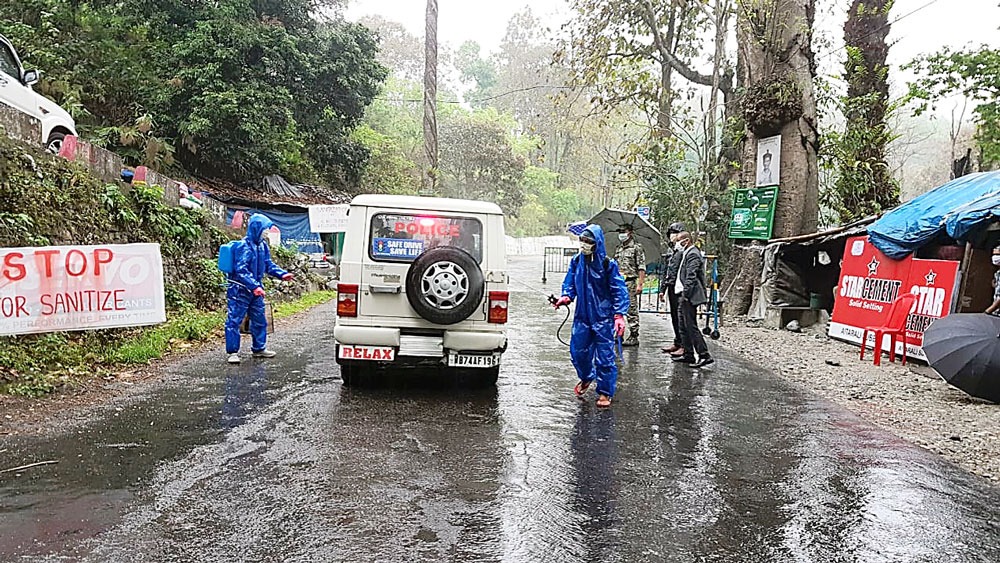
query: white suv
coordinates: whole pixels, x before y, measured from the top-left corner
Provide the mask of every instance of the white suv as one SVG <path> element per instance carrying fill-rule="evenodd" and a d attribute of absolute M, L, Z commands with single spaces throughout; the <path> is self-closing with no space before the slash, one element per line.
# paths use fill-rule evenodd
<path fill-rule="evenodd" d="M 338 316 L 335 329 L 336 354 L 346 386 L 372 375 L 377 367 L 411 367 L 454 368 L 453 374 L 471 375 L 478 384 L 494 385 L 498 378 L 501 354 L 507 349 L 506 327 L 509 297 L 503 214 L 497 205 L 482 202 L 405 196 L 363 195 L 354 199 L 350 206 L 338 287 Z"/>
<path fill-rule="evenodd" d="M 55 103 L 34 91 L 32 87 L 39 79 L 39 72 L 35 70 L 25 71 L 13 45 L 0 34 L 0 102 L 9 106 L 40 121 L 41 127 L 41 141 L 51 153 L 58 153 L 64 139 L 68 135 L 76 135 L 75 122 L 69 114 Z"/>

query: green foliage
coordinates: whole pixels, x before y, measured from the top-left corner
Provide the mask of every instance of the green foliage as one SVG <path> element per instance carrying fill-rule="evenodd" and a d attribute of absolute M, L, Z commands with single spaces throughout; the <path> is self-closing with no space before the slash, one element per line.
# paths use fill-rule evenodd
<path fill-rule="evenodd" d="M 309 15 L 316 5 L 312 0 L 191 2 L 132 0 L 116 2 L 45 0 L 10 0 L 0 4 L 0 32 L 10 37 L 28 63 L 46 71 L 40 88 L 78 117 L 80 128 L 99 143 L 124 155 L 129 162 L 162 168 L 177 160 L 189 173 L 243 180 L 277 172 L 299 181 L 323 180 L 338 186 L 359 181 L 368 151 L 348 138 L 377 92 L 386 72 L 375 60 L 377 46 L 373 34 L 362 26 L 336 18 L 320 22 Z"/>
<path fill-rule="evenodd" d="M 730 249 L 728 229 L 732 208 L 732 196 L 729 187 L 721 188 L 714 182 L 707 182 L 697 165 L 680 152 L 674 151 L 647 156 L 650 167 L 647 171 L 647 192 L 654 224 L 662 233 L 666 233 L 669 225 L 678 221 L 683 222 L 692 233 L 702 233 L 703 239 L 699 241 L 703 248 L 710 253 L 725 255 Z M 669 242 L 664 239 L 664 250 Z"/>
<path fill-rule="evenodd" d="M 104 185 L 76 166 L 63 159 L 50 156 L 31 150 L 0 135 L 0 245 L 11 247 L 74 242 L 80 244 L 96 244 L 108 242 L 108 236 L 116 231 L 108 214 L 103 213 L 105 192 Z"/>
<path fill-rule="evenodd" d="M 282 245 L 271 249 L 272 259 L 281 266 L 292 264 L 297 258 L 297 253 L 296 249 Z"/>
<path fill-rule="evenodd" d="M 593 215 L 598 210 L 586 201 L 577 189 L 560 188 L 558 174 L 547 169 L 534 166 L 527 166 L 524 176 L 525 202 L 516 218 L 508 218 L 509 230 L 514 236 L 543 236 L 564 233 L 567 224 Z"/>
<path fill-rule="evenodd" d="M 976 138 L 980 151 L 980 167 L 990 169 L 1000 164 L 1000 49 L 993 49 L 984 45 L 978 48 L 956 51 L 946 48 L 936 54 L 915 60 L 908 67 L 923 76 L 910 85 L 910 99 L 916 102 L 916 114 L 921 114 L 935 107 L 936 103 L 956 94 L 960 94 L 976 103 L 975 115 L 978 128 Z"/>
<path fill-rule="evenodd" d="M 140 332 L 103 348 L 100 354 L 101 362 L 108 366 L 146 364 L 155 359 L 163 357 L 171 348 L 172 343 L 179 341 L 190 342 L 203 341 L 214 334 L 224 323 L 225 318 L 223 313 L 186 310 L 169 319 L 167 323 Z"/>
<path fill-rule="evenodd" d="M 44 245 L 48 244 L 48 238 L 36 234 L 37 229 L 30 215 L 20 213 L 0 212 L 0 241 L 23 241 L 25 246 Z"/>
<path fill-rule="evenodd" d="M 65 381 L 65 376 L 83 371 L 91 356 L 86 348 L 75 344 L 65 332 L 25 337 L 0 337 L 0 391 L 13 395 L 36 397 L 52 392 Z"/>
<path fill-rule="evenodd" d="M 466 99 L 471 101 L 474 107 L 489 107 L 488 102 L 476 102 L 490 96 L 493 92 L 498 80 L 498 70 L 494 62 L 484 59 L 481 54 L 481 47 L 477 42 L 467 41 L 459 47 L 455 57 L 455 65 L 460 74 L 461 81 L 473 83 L 473 88 L 466 93 Z"/>
<path fill-rule="evenodd" d="M 440 143 L 443 192 L 445 196 L 490 201 L 499 204 L 508 216 L 517 216 L 524 201 L 523 179 L 527 163 L 524 157 L 515 153 L 511 137 L 513 122 L 492 109 L 456 115 L 441 124 Z"/>
<path fill-rule="evenodd" d="M 153 134 L 154 124 L 152 116 L 148 113 L 136 118 L 135 124 L 103 127 L 94 130 L 93 141 L 96 145 L 103 147 L 112 147 L 129 164 L 133 166 L 146 165 L 160 170 L 167 169 L 174 161 L 174 147 L 170 142 Z"/>
<path fill-rule="evenodd" d="M 835 220 L 836 224 L 847 224 L 891 209 L 899 204 L 900 189 L 886 161 L 886 147 L 896 138 L 884 121 L 880 124 L 866 124 L 849 121 L 848 126 L 843 132 L 831 131 L 821 137 L 820 166 L 829 173 L 837 176 L 833 188 L 822 191 L 820 195 L 822 204 L 836 215 Z M 871 104 L 871 96 L 852 99 L 844 98 L 843 104 Z"/>
<path fill-rule="evenodd" d="M 786 78 L 772 78 L 774 79 L 757 82 L 746 89 L 741 99 L 744 120 L 748 128 L 760 137 L 775 134 L 786 124 L 799 118 L 803 113 L 802 96 L 801 89 L 793 80 Z"/>
<path fill-rule="evenodd" d="M 362 124 L 352 134 L 350 138 L 366 148 L 371 155 L 361 179 L 360 185 L 362 193 L 374 193 L 412 195 L 417 194 L 420 188 L 420 179 L 419 166 L 407 156 L 400 140 L 374 130 L 369 124 Z"/>
<path fill-rule="evenodd" d="M 899 204 L 900 190 L 886 162 L 887 147 L 896 138 L 887 125 L 887 119 L 897 109 L 889 103 L 888 68 L 886 62 L 888 51 L 887 37 L 890 27 L 888 16 L 893 3 L 889 0 L 854 0 L 845 28 L 847 58 L 844 77 L 848 85 L 847 95 L 835 102 L 846 120 L 845 130 L 828 132 L 821 138 L 820 166 L 836 177 L 833 188 L 821 191 L 820 202 L 836 215 L 835 222 L 844 225 L 890 209 Z"/>
<path fill-rule="evenodd" d="M 317 306 L 331 301 L 336 298 L 337 292 L 324 290 L 310 293 L 305 295 L 300 300 L 280 303 L 275 308 L 274 315 L 276 319 L 286 318 Z"/>

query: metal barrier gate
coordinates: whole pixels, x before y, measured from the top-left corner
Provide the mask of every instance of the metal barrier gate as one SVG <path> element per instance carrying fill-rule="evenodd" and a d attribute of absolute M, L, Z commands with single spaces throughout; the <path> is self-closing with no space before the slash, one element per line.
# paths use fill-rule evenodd
<path fill-rule="evenodd" d="M 567 247 L 545 247 L 544 252 L 543 272 L 542 283 L 547 283 L 547 276 L 551 273 L 567 273 L 571 259 L 580 251 L 575 247 L 571 248 Z"/>

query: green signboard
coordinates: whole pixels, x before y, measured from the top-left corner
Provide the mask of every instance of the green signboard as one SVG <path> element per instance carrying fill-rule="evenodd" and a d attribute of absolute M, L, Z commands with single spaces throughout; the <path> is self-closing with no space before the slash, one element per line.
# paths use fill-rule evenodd
<path fill-rule="evenodd" d="M 734 194 L 734 206 L 729 231 L 729 238 L 740 239 L 753 239 L 766 240 L 770 239 L 773 227 L 774 215 L 778 194 L 778 186 L 747 189 L 737 190 Z"/>

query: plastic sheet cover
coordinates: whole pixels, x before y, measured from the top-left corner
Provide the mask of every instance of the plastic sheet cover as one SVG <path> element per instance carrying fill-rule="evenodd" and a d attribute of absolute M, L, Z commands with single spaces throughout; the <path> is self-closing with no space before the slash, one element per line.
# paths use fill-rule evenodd
<path fill-rule="evenodd" d="M 989 172 L 965 176 L 945 184 L 902 205 L 887 213 L 868 228 L 870 242 L 892 259 L 901 259 L 930 242 L 936 237 L 945 232 L 954 239 L 961 241 L 977 227 L 992 222 L 998 215 L 997 206 L 1000 202 L 1000 172 Z"/>

